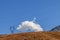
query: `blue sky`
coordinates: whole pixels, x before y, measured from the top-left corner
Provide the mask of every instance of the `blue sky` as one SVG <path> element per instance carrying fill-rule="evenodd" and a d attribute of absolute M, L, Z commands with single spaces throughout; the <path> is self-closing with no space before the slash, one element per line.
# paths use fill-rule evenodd
<path fill-rule="evenodd" d="M 44 30 L 48 31 L 49 30 L 50 30 L 56 26 L 60 25 L 60 0 L 0 0 L 0 34 L 5 33 L 10 33 L 9 28 L 11 26 L 15 26 L 16 27 L 23 21 L 28 20 L 32 20 L 35 16 L 37 18 L 36 22 L 40 24 Z"/>

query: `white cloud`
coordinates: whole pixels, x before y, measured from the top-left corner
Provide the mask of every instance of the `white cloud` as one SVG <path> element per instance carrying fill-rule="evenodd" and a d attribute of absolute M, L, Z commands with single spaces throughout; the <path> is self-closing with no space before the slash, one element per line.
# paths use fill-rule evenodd
<path fill-rule="evenodd" d="M 44 31 L 43 30 L 40 25 L 34 22 L 36 19 L 35 17 L 33 21 L 25 21 L 20 24 L 18 28 L 17 26 L 17 30 L 21 30 L 23 32 L 27 32 L 28 30 L 36 32 L 40 31 Z"/>

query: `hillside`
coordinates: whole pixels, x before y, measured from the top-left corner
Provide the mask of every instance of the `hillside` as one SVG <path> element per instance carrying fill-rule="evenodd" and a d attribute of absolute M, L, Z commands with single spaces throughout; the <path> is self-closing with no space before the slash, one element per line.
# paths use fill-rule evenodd
<path fill-rule="evenodd" d="M 30 32 L 28 33 L 24 33 L 12 34 L 0 36 L 0 40 L 60 40 L 60 32 Z"/>
<path fill-rule="evenodd" d="M 60 32 L 60 25 L 55 27 L 51 30 L 49 31 Z"/>

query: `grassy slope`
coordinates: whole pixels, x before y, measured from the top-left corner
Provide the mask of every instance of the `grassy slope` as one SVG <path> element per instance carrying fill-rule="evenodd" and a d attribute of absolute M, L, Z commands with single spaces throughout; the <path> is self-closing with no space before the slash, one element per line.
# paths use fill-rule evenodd
<path fill-rule="evenodd" d="M 13 34 L 0 36 L 0 40 L 60 40 L 60 32 L 30 32 L 28 33 L 23 33 Z"/>

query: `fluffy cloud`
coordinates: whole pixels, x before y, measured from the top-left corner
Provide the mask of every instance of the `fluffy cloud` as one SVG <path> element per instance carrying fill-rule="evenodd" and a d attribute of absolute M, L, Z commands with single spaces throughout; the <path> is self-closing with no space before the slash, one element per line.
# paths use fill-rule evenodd
<path fill-rule="evenodd" d="M 17 26 L 17 30 L 19 30 L 23 32 L 27 32 L 29 30 L 33 32 L 34 30 L 34 32 L 43 31 L 43 30 L 40 25 L 36 23 L 33 21 L 26 21 L 22 22 L 19 26 L 18 28 Z M 34 20 L 35 20 L 35 19 L 34 18 Z"/>

